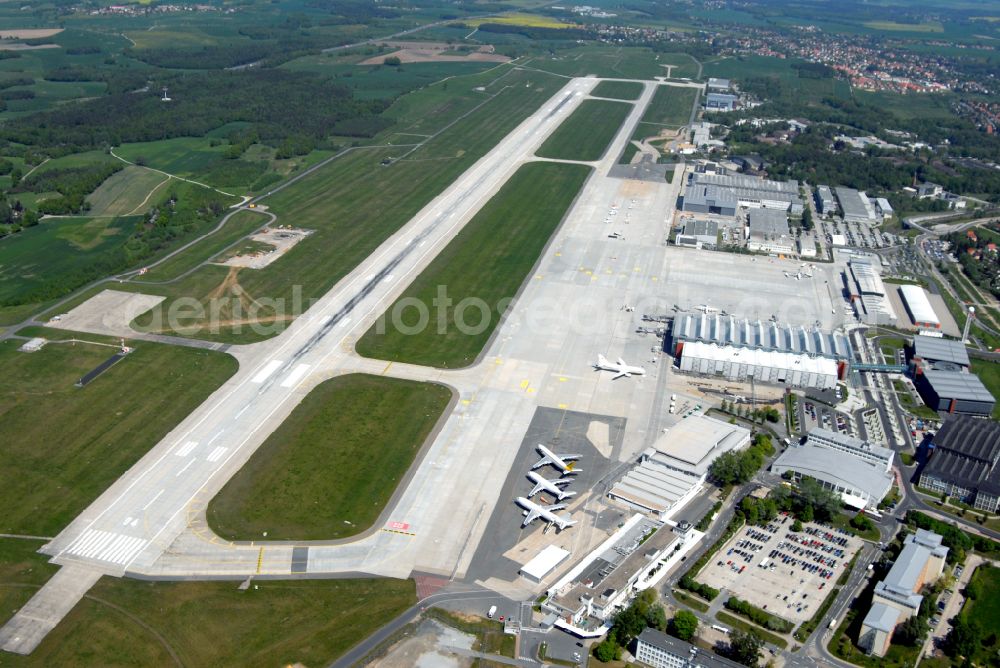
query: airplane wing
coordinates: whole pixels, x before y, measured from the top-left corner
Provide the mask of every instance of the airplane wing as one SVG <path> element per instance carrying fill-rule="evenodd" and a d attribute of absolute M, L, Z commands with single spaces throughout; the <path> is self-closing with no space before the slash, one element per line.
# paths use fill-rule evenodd
<path fill-rule="evenodd" d="M 623 370 L 618 373 L 612 377 L 612 381 L 613 380 L 623 377 L 631 377 L 631 376 L 630 372 Z"/>
<path fill-rule="evenodd" d="M 554 462 L 549 456 L 545 456 L 532 466 L 533 471 L 534 470 L 549 464 L 554 464 Z"/>
<path fill-rule="evenodd" d="M 534 487 L 527 495 L 528 498 L 530 498 L 542 490 L 546 489 L 546 486 L 542 483 L 537 483 Z"/>
<path fill-rule="evenodd" d="M 577 522 L 566 517 L 556 516 L 555 521 L 560 531 L 565 529 L 576 524 Z"/>
<path fill-rule="evenodd" d="M 618 364 L 623 367 L 628 366 L 624 360 L 623 358 L 619 357 L 618 360 Z"/>
<path fill-rule="evenodd" d="M 524 519 L 522 523 L 522 527 L 528 526 L 531 522 L 540 517 L 540 512 L 534 509 L 527 512 Z"/>

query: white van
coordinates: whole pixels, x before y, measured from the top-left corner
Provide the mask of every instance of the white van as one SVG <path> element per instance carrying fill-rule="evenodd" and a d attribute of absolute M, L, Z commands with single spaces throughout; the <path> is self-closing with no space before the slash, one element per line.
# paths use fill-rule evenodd
<path fill-rule="evenodd" d="M 490 608 L 487 615 L 489 619 L 493 619 L 497 611 L 497 607 L 498 606 L 494 605 L 490 607 Z"/>

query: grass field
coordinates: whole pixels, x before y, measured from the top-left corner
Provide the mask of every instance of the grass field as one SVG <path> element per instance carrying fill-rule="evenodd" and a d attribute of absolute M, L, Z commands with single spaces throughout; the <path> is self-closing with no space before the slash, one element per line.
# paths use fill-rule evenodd
<path fill-rule="evenodd" d="M 82 344 L 49 344 L 42 350 L 31 354 L 16 352 L 21 341 L 0 341 L 0 366 L 5 370 L 0 383 L 0 433 L 4 434 L 0 457 L 0 501 L 5 509 L 0 522 L 0 533 L 54 535 L 238 369 L 234 358 L 219 353 L 140 342 L 133 353 L 83 389 L 74 388 L 74 382 L 112 354 L 115 348 Z M 56 330 L 43 330 L 50 339 L 69 339 L 73 335 Z"/>
<path fill-rule="evenodd" d="M 989 391 L 996 397 L 1000 397 L 1000 363 L 977 359 L 971 359 L 971 372 L 978 376 Z M 993 415 L 993 419 L 1000 419 L 1000 406 L 994 408 Z"/>
<path fill-rule="evenodd" d="M 144 282 L 170 280 L 212 258 L 225 248 L 258 229 L 269 220 L 263 214 L 248 210 L 242 210 L 233 214 L 220 231 L 207 237 L 191 247 L 150 270 L 145 275 L 136 277 L 135 281 Z"/>
<path fill-rule="evenodd" d="M 601 77 L 618 78 L 647 79 L 665 75 L 667 71 L 663 65 L 669 64 L 674 65 L 673 76 L 694 76 L 697 70 L 692 61 L 685 56 L 676 54 L 661 54 L 644 47 L 615 47 L 600 45 L 584 45 L 575 48 L 556 51 L 556 55 L 531 59 L 525 64 L 553 73 L 569 76 L 585 76 L 591 74 Z"/>
<path fill-rule="evenodd" d="M 29 657 L 3 654 L 3 665 L 17 668 L 33 666 L 235 666 L 327 665 L 367 635 L 417 602 L 412 580 L 373 579 L 258 581 L 248 591 L 238 591 L 236 582 L 152 582 L 106 577 L 101 579 Z M 33 554 L 39 543 L 0 539 L 0 624 L 37 589 L 54 570 L 41 555 Z"/>
<path fill-rule="evenodd" d="M 91 207 L 89 216 L 117 216 L 142 214 L 152 199 L 149 194 L 165 185 L 168 177 L 148 169 L 136 166 L 128 166 L 107 179 L 92 193 L 86 198 Z"/>
<path fill-rule="evenodd" d="M 641 120 L 646 123 L 676 127 L 688 124 L 698 93 L 697 89 L 665 85 L 658 87 Z"/>
<path fill-rule="evenodd" d="M 598 100 L 585 100 L 580 105 L 539 148 L 536 153 L 537 157 L 570 160 L 593 161 L 600 159 L 633 107 L 626 103 Z"/>
<path fill-rule="evenodd" d="M 451 391 L 444 386 L 376 376 L 354 374 L 331 379 L 314 388 L 208 505 L 208 521 L 217 534 L 231 540 L 255 540 L 265 532 L 270 540 L 303 540 L 343 538 L 367 530 L 377 519 L 451 399 Z"/>
<path fill-rule="evenodd" d="M 983 630 L 984 639 L 981 654 L 973 660 L 978 664 L 988 664 L 996 654 L 997 639 L 1000 634 L 1000 570 L 985 563 L 976 568 L 969 585 L 975 597 L 967 600 L 959 615 L 966 620 L 976 620 Z"/>
<path fill-rule="evenodd" d="M 564 84 L 564 80 L 535 72 L 510 71 L 494 88 L 499 94 L 412 153 L 388 166 L 382 164 L 383 159 L 402 156 L 412 149 L 397 147 L 364 148 L 346 154 L 266 200 L 272 212 L 279 216 L 278 223 L 313 229 L 315 233 L 265 269 L 243 271 L 234 279 L 217 267 L 202 268 L 173 285 L 143 287 L 143 291 L 174 297 L 189 295 L 199 298 L 206 305 L 221 287 L 237 288 L 231 281 L 236 280 L 243 294 L 254 298 L 271 297 L 291 302 L 298 288 L 305 300 L 322 295 L 446 187 Z M 260 340 L 280 332 L 284 324 L 275 311 L 261 310 L 257 321 L 276 326 L 266 331 L 228 328 L 214 334 L 203 327 L 208 320 L 193 321 L 183 335 L 237 342 Z M 149 318 L 139 320 L 139 325 L 150 325 Z M 406 114 L 407 119 L 418 104 L 414 104 Z M 224 308 L 221 313 L 224 318 L 230 313 Z M 446 121 L 439 117 L 436 122 L 443 125 Z"/>
<path fill-rule="evenodd" d="M 0 300 L 12 299 L 41 288 L 57 278 L 72 283 L 74 274 L 85 274 L 94 263 L 105 262 L 105 256 L 120 246 L 131 231 L 138 217 L 112 219 L 98 218 L 50 219 L 0 241 Z"/>
<path fill-rule="evenodd" d="M 591 95 L 601 97 L 631 101 L 638 99 L 643 91 L 643 85 L 635 82 L 611 81 L 601 81 L 593 90 Z"/>
<path fill-rule="evenodd" d="M 944 27 L 939 21 L 934 21 L 919 23 L 902 23 L 890 21 L 869 21 L 862 24 L 866 27 L 879 31 L 902 32 L 929 33 L 939 33 L 944 32 Z"/>
<path fill-rule="evenodd" d="M 430 319 L 428 325 L 414 333 L 405 330 L 415 324 L 415 313 L 409 307 L 400 311 L 399 322 L 385 314 L 357 343 L 357 351 L 364 356 L 448 368 L 470 365 L 482 351 L 514 296 L 591 171 L 589 167 L 559 163 L 534 162 L 523 165 L 415 280 L 386 314 L 393 314 L 398 305 L 415 300 L 427 307 Z M 453 306 L 472 298 L 489 310 L 485 315 L 476 307 L 460 312 L 455 306 L 444 307 L 443 313 L 431 312 L 433 301 L 439 293 L 439 286 L 444 286 Z M 463 334 L 455 320 L 460 316 L 467 326 Z"/>

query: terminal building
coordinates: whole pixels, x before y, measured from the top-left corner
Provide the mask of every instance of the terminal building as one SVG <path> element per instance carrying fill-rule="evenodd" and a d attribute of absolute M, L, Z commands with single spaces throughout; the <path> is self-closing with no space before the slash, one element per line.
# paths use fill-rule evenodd
<path fill-rule="evenodd" d="M 850 298 L 860 319 L 864 322 L 871 325 L 885 325 L 894 326 L 897 321 L 897 316 L 888 297 L 886 288 L 879 271 L 869 258 L 856 256 L 849 260 L 848 269 L 845 273 L 845 281 Z"/>
<path fill-rule="evenodd" d="M 748 216 L 748 223 L 747 246 L 748 250 L 770 253 L 791 254 L 795 246 L 795 242 L 789 231 L 787 214 L 781 210 L 763 209 L 750 209 Z"/>
<path fill-rule="evenodd" d="M 837 187 L 835 191 L 845 222 L 866 223 L 876 223 L 875 207 L 865 193 L 851 188 L 843 187 Z"/>
<path fill-rule="evenodd" d="M 578 637 L 595 638 L 604 635 L 610 628 L 615 613 L 625 607 L 637 593 L 654 586 L 697 544 L 703 534 L 693 529 L 688 522 L 680 522 L 674 526 L 654 521 L 640 514 L 634 514 L 618 529 L 547 589 L 547 598 L 542 605 L 545 610 L 557 615 L 556 626 Z"/>
<path fill-rule="evenodd" d="M 697 494 L 705 480 L 711 463 L 719 456 L 726 452 L 743 449 L 750 444 L 750 431 L 742 427 L 701 415 L 695 415 L 682 420 L 672 427 L 641 455 L 639 463 L 619 480 L 607 494 L 610 498 L 631 508 L 662 519 L 673 515 Z"/>
<path fill-rule="evenodd" d="M 742 668 L 740 664 L 663 633 L 656 629 L 646 627 L 637 638 L 635 659 L 641 663 L 656 668 Z"/>
<path fill-rule="evenodd" d="M 924 585 L 933 583 L 942 574 L 948 551 L 942 544 L 942 536 L 919 528 L 916 533 L 907 537 L 903 548 L 884 580 L 876 585 L 870 610 L 863 621 L 857 644 L 872 655 L 883 657 L 888 650 L 893 633 L 898 625 L 918 613 L 923 596 L 919 593 Z"/>
<path fill-rule="evenodd" d="M 918 485 L 937 492 L 943 492 L 979 510 L 995 513 L 1000 509 L 1000 472 L 997 465 L 1000 458 L 1000 424 L 994 421 L 961 416 L 948 419 L 932 439 L 929 460 L 922 470 Z"/>
<path fill-rule="evenodd" d="M 744 381 L 754 378 L 757 382 L 778 383 L 799 387 L 832 388 L 845 377 L 853 352 L 847 336 L 841 332 L 829 332 L 818 328 L 784 325 L 774 322 L 761 322 L 714 314 L 680 314 L 674 318 L 670 334 L 672 351 L 681 371 Z"/>
<path fill-rule="evenodd" d="M 899 287 L 900 296 L 915 327 L 922 329 L 940 330 L 941 323 L 928 298 L 923 288 L 917 285 L 903 285 Z"/>
<path fill-rule="evenodd" d="M 796 479 L 807 477 L 814 479 L 824 487 L 838 493 L 845 504 L 857 509 L 876 508 L 878 504 L 890 491 L 894 478 L 892 473 L 893 451 L 840 433 L 821 428 L 817 428 L 809 432 L 805 443 L 789 446 L 774 462 L 771 469 L 775 474 L 782 475 L 789 473 Z"/>
<path fill-rule="evenodd" d="M 965 347 L 961 342 L 926 336 L 914 336 L 910 362 L 914 385 L 926 404 L 932 409 L 945 412 L 983 416 L 991 416 L 995 403 L 994 397 L 978 377 L 970 372 L 970 361 Z"/>
<path fill-rule="evenodd" d="M 804 205 L 799 193 L 799 185 L 797 181 L 781 182 L 743 174 L 723 174 L 693 173 L 688 181 L 681 210 L 699 213 L 713 213 L 730 216 L 734 215 L 737 207 L 776 209 L 798 215 L 802 214 Z"/>

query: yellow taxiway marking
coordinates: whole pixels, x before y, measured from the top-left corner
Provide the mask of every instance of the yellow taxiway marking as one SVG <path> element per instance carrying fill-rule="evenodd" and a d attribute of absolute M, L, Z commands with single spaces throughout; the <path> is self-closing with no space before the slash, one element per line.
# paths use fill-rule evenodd
<path fill-rule="evenodd" d="M 264 547 L 261 547 L 259 551 L 257 563 L 256 573 L 259 574 L 261 573 L 264 551 Z"/>
<path fill-rule="evenodd" d="M 403 535 L 410 536 L 415 536 L 415 533 L 405 531 L 390 529 L 383 528 L 382 531 L 384 532 Z"/>
<path fill-rule="evenodd" d="M 537 280 L 541 280 L 543 277 L 543 275 L 535 275 L 534 279 L 535 278 Z"/>
<path fill-rule="evenodd" d="M 556 252 L 555 255 L 557 257 L 561 257 L 561 252 Z"/>
<path fill-rule="evenodd" d="M 558 382 L 566 382 L 568 378 L 560 376 L 558 380 L 560 381 Z"/>
<path fill-rule="evenodd" d="M 654 276 L 650 279 L 653 281 L 657 281 L 658 279 L 658 277 Z"/>
<path fill-rule="evenodd" d="M 562 403 L 558 404 L 558 406 L 559 409 L 566 409 L 568 408 L 568 404 Z"/>
<path fill-rule="evenodd" d="M 526 389 L 530 386 L 530 381 L 528 380 L 522 380 L 520 384 L 520 388 L 522 389 Z"/>
<path fill-rule="evenodd" d="M 464 399 L 460 401 L 462 404 L 467 406 L 468 405 L 472 402 L 471 401 L 467 399 Z"/>
<path fill-rule="evenodd" d="M 385 367 L 381 373 L 381 375 L 385 375 L 389 370 L 393 364 L 391 361 L 387 363 Z"/>

